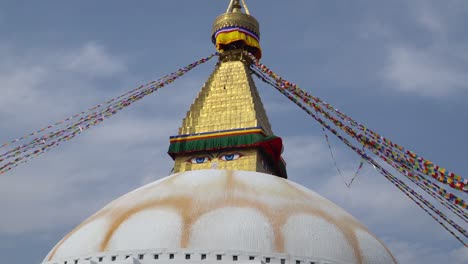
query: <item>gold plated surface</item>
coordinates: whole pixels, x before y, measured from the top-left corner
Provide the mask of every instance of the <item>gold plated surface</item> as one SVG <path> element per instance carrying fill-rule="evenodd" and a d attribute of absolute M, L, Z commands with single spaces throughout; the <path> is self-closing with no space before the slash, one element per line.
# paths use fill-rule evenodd
<path fill-rule="evenodd" d="M 272 133 L 270 124 L 259 95 L 249 70 L 247 61 L 239 60 L 229 60 L 222 57 L 221 61 L 207 81 L 195 100 L 183 121 L 182 125 L 179 130 L 180 135 L 244 128 L 258 127 L 262 127 L 267 135 L 271 135 Z"/>
<path fill-rule="evenodd" d="M 179 135 L 196 134 L 210 132 L 246 128 L 261 127 L 266 135 L 273 135 L 271 127 L 256 87 L 249 70 L 250 60 L 242 55 L 242 50 L 222 52 L 217 66 L 199 93 L 183 121 L 179 131 Z M 271 167 L 259 149 L 254 148 L 250 149 L 231 150 L 231 152 L 240 154 L 239 160 L 225 161 L 220 158 L 220 151 L 195 153 L 188 155 L 179 155 L 175 157 L 174 173 L 195 170 L 215 168 L 221 169 L 254 171 L 268 173 L 273 173 Z M 210 160 L 200 164 L 191 163 L 191 159 L 205 156 Z"/>

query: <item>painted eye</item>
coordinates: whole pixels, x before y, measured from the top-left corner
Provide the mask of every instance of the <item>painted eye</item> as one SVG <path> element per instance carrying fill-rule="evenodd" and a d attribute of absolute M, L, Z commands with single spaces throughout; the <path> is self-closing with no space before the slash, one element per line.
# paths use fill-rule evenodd
<path fill-rule="evenodd" d="M 239 154 L 225 154 L 221 156 L 220 155 L 220 159 L 221 159 L 225 161 L 231 161 L 239 159 L 242 156 Z"/>
<path fill-rule="evenodd" d="M 209 157 L 194 157 L 196 158 L 192 158 L 188 161 L 194 164 L 202 164 L 207 162 L 210 161 Z"/>

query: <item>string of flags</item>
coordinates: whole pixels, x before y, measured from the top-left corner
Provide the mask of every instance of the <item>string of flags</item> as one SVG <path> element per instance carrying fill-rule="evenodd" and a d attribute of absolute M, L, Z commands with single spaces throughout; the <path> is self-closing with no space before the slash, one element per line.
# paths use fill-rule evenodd
<path fill-rule="evenodd" d="M 395 159 L 393 155 L 386 152 L 381 153 L 373 144 L 365 144 L 361 139 L 363 135 L 358 133 L 348 126 L 347 126 L 337 118 L 333 116 L 322 107 L 314 102 L 321 102 L 321 100 L 316 97 L 309 95 L 305 98 L 301 95 L 307 94 L 306 92 L 297 87 L 298 86 L 287 81 L 282 81 L 284 80 L 265 66 L 266 65 L 261 64 L 256 60 L 254 60 L 255 66 L 261 71 L 273 78 L 273 85 L 276 85 L 277 82 L 281 83 L 280 89 L 289 91 L 287 88 L 291 86 L 295 87 L 292 94 L 304 102 L 329 120 L 336 126 L 342 130 L 347 134 L 358 141 L 358 143 L 373 151 L 376 151 L 377 155 L 386 162 L 390 160 L 394 161 L 395 166 L 399 166 L 397 169 L 403 173 L 407 173 L 409 177 L 414 177 L 421 174 L 412 170 L 413 166 L 408 166 L 406 162 L 402 162 L 401 159 Z M 417 177 L 417 179 L 424 181 L 440 194 L 441 194 L 448 200 L 464 209 L 468 209 L 468 206 L 466 202 L 454 194 L 449 192 L 435 183 L 431 182 L 424 177 Z M 328 104 L 327 109 L 335 109 Z M 459 179 L 465 181 L 464 179 L 459 176 Z M 283 83 L 288 83 L 288 87 Z M 365 131 L 370 131 L 367 127 Z M 355 120 L 352 122 L 358 124 Z M 348 116 L 347 120 L 351 120 Z M 455 188 L 453 188 L 459 190 L 461 189 Z"/>
<path fill-rule="evenodd" d="M 413 152 L 409 151 L 381 136 L 347 116 L 329 104 L 309 94 L 294 84 L 282 78 L 257 60 L 254 56 L 246 53 L 253 62 L 251 68 L 254 74 L 267 83 L 271 85 L 306 112 L 328 130 L 370 164 L 379 172 L 434 219 L 445 229 L 464 245 L 468 245 L 461 237 L 468 238 L 468 232 L 443 212 L 404 182 L 389 172 L 365 152 L 369 149 L 373 154 L 394 168 L 412 182 L 465 222 L 468 218 L 466 202 L 455 194 L 449 192 L 431 180 L 435 179 L 455 189 L 463 192 L 467 191 L 465 179 L 436 165 L 431 166 L 433 163 L 424 159 Z M 429 168 L 433 168 L 432 172 L 437 172 L 437 177 L 434 177 Z M 425 167 L 418 165 L 425 163 Z"/>
<path fill-rule="evenodd" d="M 265 67 L 264 65 L 259 63 L 258 66 L 260 70 L 272 75 L 271 77 L 281 84 L 282 89 L 286 89 L 290 92 L 301 98 L 308 104 L 313 104 L 313 108 L 325 108 L 343 120 L 364 133 L 362 134 L 348 127 L 349 131 L 359 138 L 361 144 L 369 146 L 390 157 L 408 165 L 413 169 L 446 184 L 455 189 L 468 193 L 468 180 L 463 178 L 459 175 L 452 172 L 423 158 L 415 153 L 406 149 L 373 131 L 354 120 L 329 104 L 297 87 L 297 85 L 285 80 Z M 338 119 L 329 113 L 331 118 Z"/>
<path fill-rule="evenodd" d="M 396 176 L 392 174 L 373 158 L 378 158 L 393 168 L 402 175 L 438 202 L 461 220 L 468 224 L 468 203 L 454 192 L 468 193 L 468 180 L 432 162 L 378 134 L 317 97 L 310 94 L 296 85 L 284 79 L 264 65 L 260 63 L 253 54 L 245 53 L 253 62 L 251 69 L 255 75 L 275 88 L 322 125 L 324 131 L 329 131 L 361 157 L 361 161 L 356 172 L 350 182 L 345 184 L 350 187 L 366 161 L 435 220 L 452 235 L 464 245 L 468 247 L 463 237 L 468 239 L 468 232 L 449 216 Z M 208 61 L 218 54 L 216 53 L 203 58 L 159 79 L 140 86 L 119 96 L 92 107 L 84 111 L 0 145 L 0 175 L 5 173 L 22 164 L 45 153 L 51 149 L 74 138 L 88 129 L 100 123 L 148 95 L 173 82 L 194 68 Z M 325 135 L 335 166 L 340 174 L 327 134 Z M 447 185 L 452 191 L 441 186 L 439 184 Z M 371 153 L 372 157 L 367 152 Z"/>
<path fill-rule="evenodd" d="M 26 162 L 46 152 L 52 148 L 72 139 L 86 130 L 100 123 L 148 95 L 169 84 L 181 77 L 194 68 L 208 61 L 218 54 L 212 54 L 165 76 L 159 79 L 140 86 L 119 96 L 102 103 L 55 123 L 0 145 L 0 150 L 5 149 L 5 151 L 0 153 L 0 175 L 1 175 Z M 29 138 L 34 138 L 28 142 L 20 144 Z"/>
<path fill-rule="evenodd" d="M 432 187 L 431 189 L 436 191 L 440 194 L 444 194 L 443 197 L 449 201 L 449 202 L 461 207 L 466 210 L 468 206 L 464 200 L 452 193 L 449 193 L 448 191 L 434 183 L 424 177 L 416 177 L 416 175 L 421 175 L 414 171 L 405 163 L 400 163 L 398 159 L 397 160 L 391 159 L 392 155 L 383 155 L 370 145 L 362 144 L 362 141 L 359 140 L 359 135 L 351 128 L 342 123 L 341 121 L 331 115 L 327 112 L 321 107 L 312 101 L 307 99 L 303 99 L 309 106 L 332 122 L 336 126 L 371 151 L 380 158 L 406 176 L 423 182 L 423 185 Z M 284 87 L 282 84 L 282 90 Z"/>

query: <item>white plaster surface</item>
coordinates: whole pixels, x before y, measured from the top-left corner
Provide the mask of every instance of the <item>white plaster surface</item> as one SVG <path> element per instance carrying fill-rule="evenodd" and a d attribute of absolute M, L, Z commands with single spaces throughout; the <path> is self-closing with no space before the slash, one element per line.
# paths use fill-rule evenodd
<path fill-rule="evenodd" d="M 358 221 L 338 206 L 314 192 L 290 181 L 267 174 L 243 171 L 209 170 L 198 170 L 173 175 L 142 187 L 123 196 L 108 205 L 70 232 L 46 257 L 45 262 L 100 252 L 129 251 L 163 248 L 167 249 L 226 250 L 257 252 L 264 254 L 280 253 L 292 256 L 327 259 L 332 263 L 396 263 L 387 249 Z"/>
<path fill-rule="evenodd" d="M 260 252 L 270 252 L 274 251 L 274 246 L 272 243 L 274 236 L 274 232 L 266 217 L 256 210 L 251 208 L 246 208 L 226 207 L 209 212 L 199 218 L 193 226 L 189 244 L 189 248 L 202 249 L 237 250 L 248 251 L 254 248 Z M 210 232 L 206 232 L 209 228 Z"/>
<path fill-rule="evenodd" d="M 311 215 L 299 214 L 290 217 L 282 229 L 282 231 L 285 237 L 287 251 L 294 255 L 301 256 L 313 256 L 319 258 L 328 258 L 356 264 L 357 260 L 352 247 L 345 237 L 342 231 L 332 224 L 319 217 Z"/>
<path fill-rule="evenodd" d="M 57 250 L 54 256 L 58 259 L 72 256 L 76 256 L 90 254 L 95 252 L 104 236 L 105 231 L 108 229 L 109 223 L 106 219 L 99 219 L 97 220 L 86 224 L 80 228 L 80 232 L 76 232 L 69 237 L 62 239 L 65 241 L 61 245 Z"/>
<path fill-rule="evenodd" d="M 110 241 L 108 249 L 114 251 L 137 250 L 155 248 L 161 248 L 165 247 L 170 248 L 178 248 L 181 237 L 182 223 L 180 215 L 172 209 L 168 208 L 163 208 L 161 209 L 150 209 L 137 213 L 124 222 L 118 228 Z M 128 239 L 119 239 L 125 237 Z M 164 228 L 160 228 L 162 225 Z"/>
<path fill-rule="evenodd" d="M 391 257 L 388 253 L 386 248 L 373 236 L 369 233 L 358 230 L 356 233 L 358 239 L 365 263 L 389 263 L 392 261 Z M 371 252 L 372 250 L 372 254 L 368 254 Z"/>

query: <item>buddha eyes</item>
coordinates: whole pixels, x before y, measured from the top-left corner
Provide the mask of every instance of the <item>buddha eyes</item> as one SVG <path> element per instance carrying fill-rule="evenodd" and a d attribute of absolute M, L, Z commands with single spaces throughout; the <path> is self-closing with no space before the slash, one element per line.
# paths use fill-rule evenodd
<path fill-rule="evenodd" d="M 190 158 L 190 159 L 186 161 L 189 162 L 193 164 L 203 164 L 208 162 L 212 160 L 211 159 L 209 156 L 201 156 L 199 157 Z M 238 159 L 243 155 L 236 153 L 230 153 L 228 154 L 223 154 L 219 156 L 219 159 L 225 161 L 233 161 Z"/>
<path fill-rule="evenodd" d="M 220 156 L 220 159 L 226 161 L 231 161 L 239 159 L 242 156 L 239 154 L 235 153 L 233 154 L 224 154 Z"/>
<path fill-rule="evenodd" d="M 202 164 L 207 162 L 210 161 L 210 158 L 205 156 L 206 157 L 198 157 L 192 158 L 188 161 L 191 162 L 193 164 Z"/>

